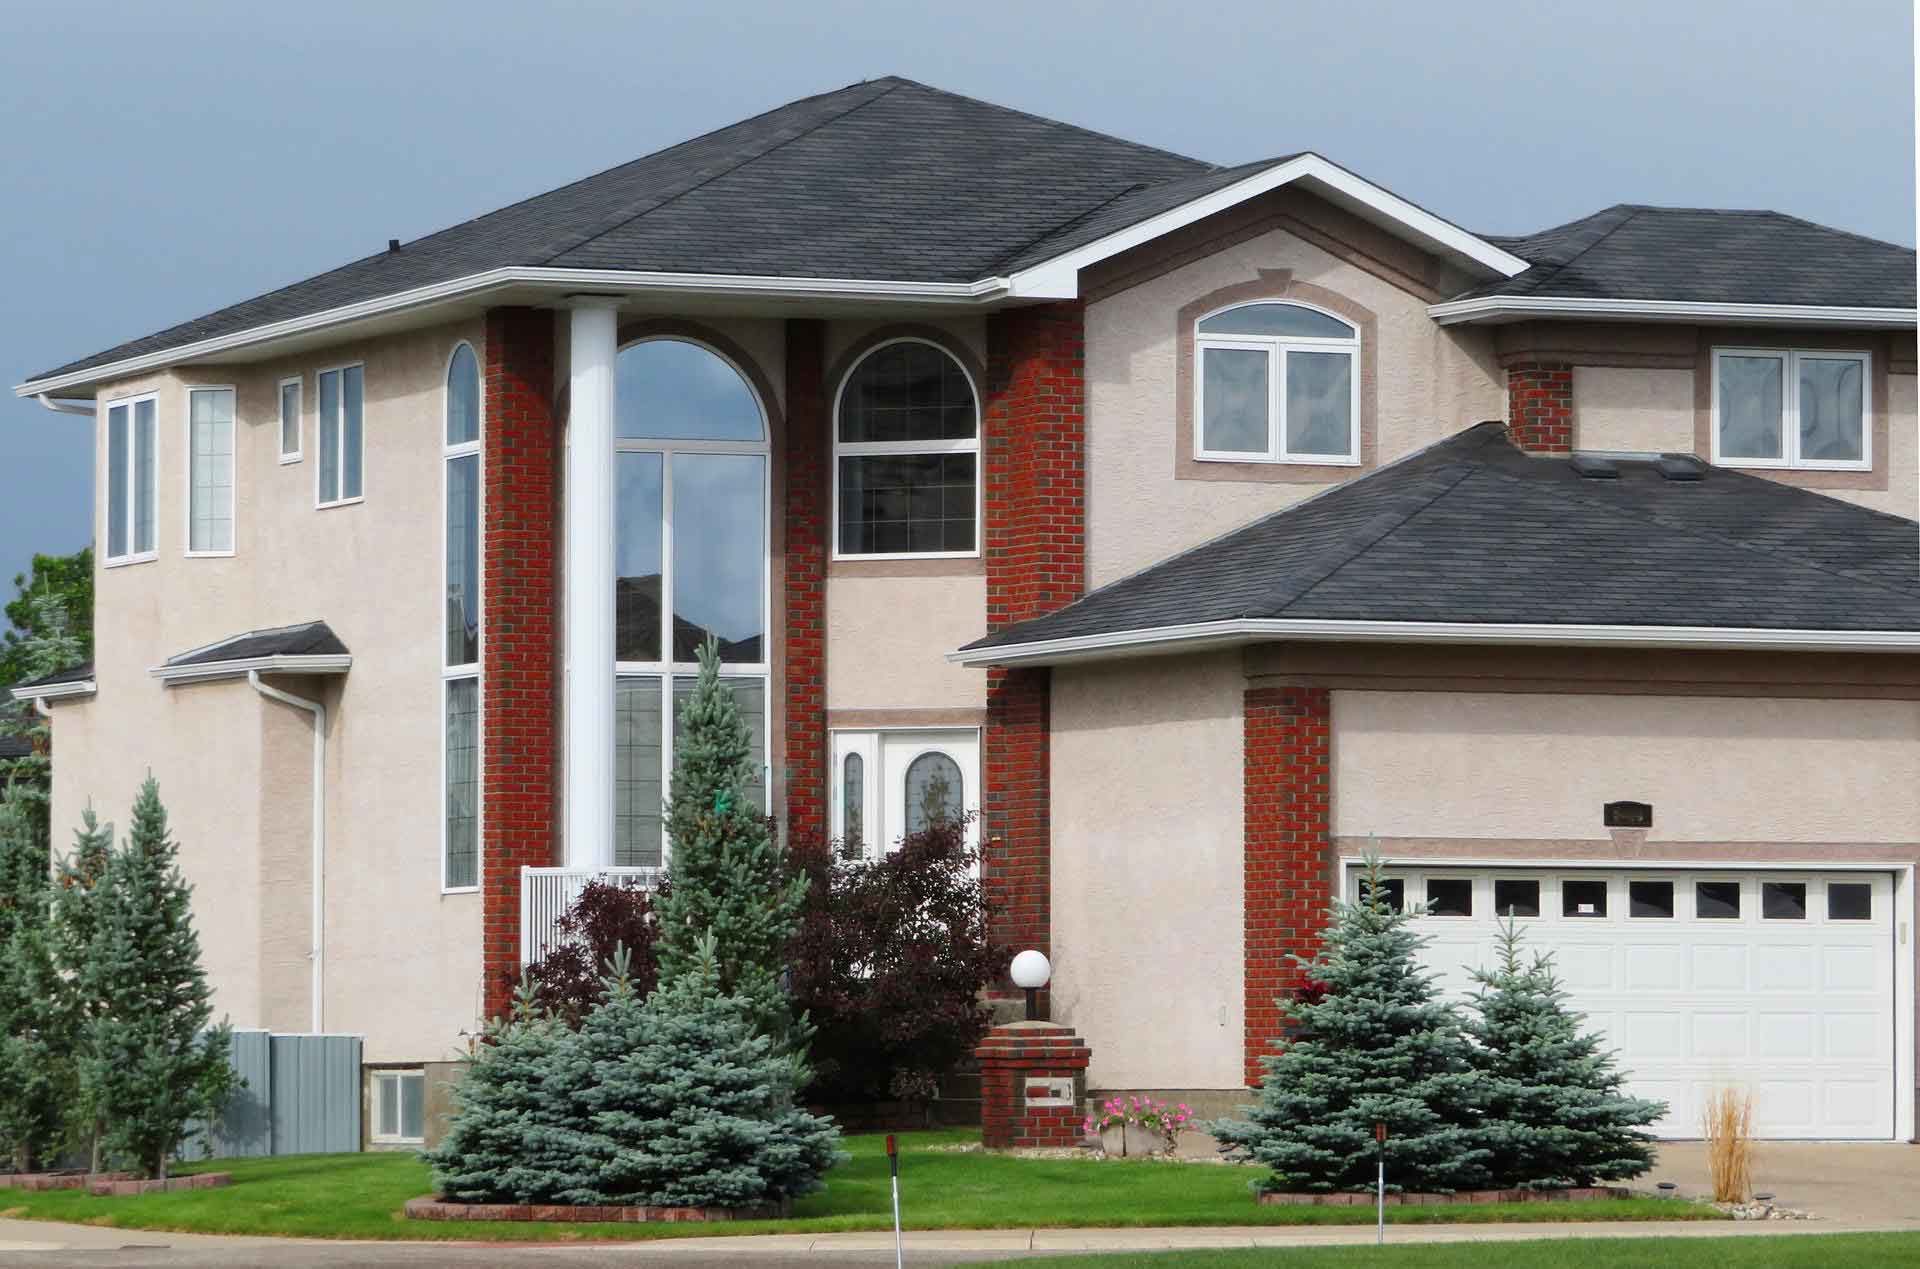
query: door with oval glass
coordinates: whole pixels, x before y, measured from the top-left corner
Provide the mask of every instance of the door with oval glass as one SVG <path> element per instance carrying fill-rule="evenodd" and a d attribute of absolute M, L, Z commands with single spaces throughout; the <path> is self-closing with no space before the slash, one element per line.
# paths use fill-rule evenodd
<path fill-rule="evenodd" d="M 979 738 L 976 729 L 835 731 L 831 833 L 850 854 L 855 850 L 875 858 L 882 844 L 891 851 L 906 834 L 919 832 L 941 819 L 957 819 L 980 808 L 978 768 Z M 977 847 L 977 824 L 968 823 L 968 845 Z"/>

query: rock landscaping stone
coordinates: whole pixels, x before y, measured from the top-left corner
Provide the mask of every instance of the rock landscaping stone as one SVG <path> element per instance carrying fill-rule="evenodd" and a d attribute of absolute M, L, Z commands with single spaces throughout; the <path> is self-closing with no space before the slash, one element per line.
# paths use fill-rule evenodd
<path fill-rule="evenodd" d="M 1435 1193 L 1388 1193 L 1385 1197 L 1385 1206 L 1430 1206 L 1455 1204 L 1518 1202 L 1557 1202 L 1631 1198 L 1631 1191 L 1624 1187 L 1580 1187 L 1554 1190 L 1492 1190 L 1460 1191 L 1449 1194 Z M 1375 1194 L 1358 1192 L 1304 1193 L 1266 1192 L 1258 1195 L 1259 1205 L 1286 1206 L 1343 1206 L 1374 1205 Z"/>
<path fill-rule="evenodd" d="M 1747 1203 L 1712 1203 L 1711 1206 L 1737 1220 L 1806 1220 L 1817 1219 L 1807 1211 L 1779 1206 L 1771 1202 L 1754 1201 Z"/>
<path fill-rule="evenodd" d="M 404 1206 L 405 1215 L 412 1220 L 531 1221 L 566 1223 L 698 1223 L 781 1219 L 791 1215 L 791 1203 L 741 1208 L 698 1207 L 676 1207 L 649 1205 L 572 1205 L 466 1204 L 426 1197 L 409 1200 Z"/>

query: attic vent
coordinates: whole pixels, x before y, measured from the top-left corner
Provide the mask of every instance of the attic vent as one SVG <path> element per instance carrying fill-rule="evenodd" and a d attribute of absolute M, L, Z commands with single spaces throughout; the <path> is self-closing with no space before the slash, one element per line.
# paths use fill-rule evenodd
<path fill-rule="evenodd" d="M 1698 458 L 1688 455 L 1662 455 L 1657 461 L 1657 467 L 1661 475 L 1667 480 L 1681 482 L 1695 482 L 1703 480 L 1705 475 L 1705 466 Z"/>
<path fill-rule="evenodd" d="M 1570 460 L 1573 470 L 1581 476 L 1588 479 L 1604 480 L 1617 479 L 1619 475 L 1618 464 L 1610 459 L 1591 454 L 1575 453 Z"/>

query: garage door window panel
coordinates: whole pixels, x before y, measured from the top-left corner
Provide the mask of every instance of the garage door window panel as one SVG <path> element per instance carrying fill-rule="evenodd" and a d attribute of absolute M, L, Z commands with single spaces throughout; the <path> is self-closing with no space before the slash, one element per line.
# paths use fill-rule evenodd
<path fill-rule="evenodd" d="M 1761 915 L 1764 920 L 1805 920 L 1807 913 L 1807 885 L 1803 882 L 1780 882 L 1768 881 L 1761 885 Z"/>
<path fill-rule="evenodd" d="M 1428 916 L 1465 918 L 1473 916 L 1473 880 L 1466 878 L 1429 878 L 1426 887 L 1427 906 Z"/>
<path fill-rule="evenodd" d="M 1494 886 L 1495 912 L 1497 916 L 1520 918 L 1537 918 L 1540 914 L 1540 882 L 1535 879 L 1496 879 Z"/>
<path fill-rule="evenodd" d="M 1405 879 L 1396 877 L 1379 879 L 1378 888 L 1379 901 L 1390 911 L 1398 913 L 1405 910 Z M 1356 877 L 1355 892 L 1356 902 L 1362 905 L 1371 905 L 1375 900 L 1373 886 L 1363 873 Z"/>
<path fill-rule="evenodd" d="M 1662 881 L 1634 881 L 1629 883 L 1629 917 L 1634 918 L 1657 919 L 1671 919 L 1674 915 L 1674 883 Z"/>
<path fill-rule="evenodd" d="M 1872 886 L 1868 883 L 1849 883 L 1830 883 L 1827 887 L 1827 901 L 1828 917 L 1829 921 L 1869 921 L 1872 917 Z"/>
<path fill-rule="evenodd" d="M 1606 881 L 1583 880 L 1568 880 L 1561 883 L 1562 915 L 1569 918 L 1582 919 L 1605 919 L 1608 912 L 1608 885 Z"/>
<path fill-rule="evenodd" d="M 1741 887 L 1739 882 L 1727 881 L 1702 881 L 1695 884 L 1696 918 L 1703 920 L 1739 920 L 1741 915 Z"/>

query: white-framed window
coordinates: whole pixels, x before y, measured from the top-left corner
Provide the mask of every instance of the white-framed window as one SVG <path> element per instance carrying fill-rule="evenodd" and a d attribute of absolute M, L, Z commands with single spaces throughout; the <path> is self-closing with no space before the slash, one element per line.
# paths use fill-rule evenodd
<path fill-rule="evenodd" d="M 1195 458 L 1208 461 L 1333 464 L 1358 464 L 1360 451 L 1359 331 L 1352 323 L 1321 309 L 1294 302 L 1263 301 L 1234 306 L 1202 317 L 1195 327 L 1194 379 Z"/>
<path fill-rule="evenodd" d="M 469 891 L 479 887 L 482 821 L 480 676 L 482 580 L 480 527 L 482 523 L 482 414 L 479 365 L 472 346 L 461 341 L 450 355 L 446 372 L 443 444 L 444 538 L 444 586 L 441 640 L 444 723 L 443 774 L 443 892 Z"/>
<path fill-rule="evenodd" d="M 316 376 L 318 461 L 316 465 L 316 502 L 321 508 L 352 503 L 363 500 L 364 398 L 364 365 L 356 364 L 322 371 Z"/>
<path fill-rule="evenodd" d="M 615 794 L 614 865 L 656 867 L 667 862 L 662 805 L 670 783 L 676 716 L 695 685 L 697 649 L 710 633 L 718 639 L 723 673 L 750 728 L 751 759 L 759 773 L 750 793 L 757 807 L 767 807 L 767 760 L 771 705 L 766 640 L 769 605 L 770 459 L 766 409 L 745 374 L 719 351 L 691 339 L 661 336 L 623 347 L 616 360 Z"/>
<path fill-rule="evenodd" d="M 425 1096 L 425 1076 L 422 1070 L 377 1070 L 372 1073 L 372 1141 L 381 1144 L 419 1144 L 424 1142 Z"/>
<path fill-rule="evenodd" d="M 157 421 L 157 395 L 148 395 L 111 402 L 106 407 L 107 488 L 105 502 L 106 565 L 113 566 L 156 559 L 156 515 L 158 490 Z"/>
<path fill-rule="evenodd" d="M 837 558 L 952 558 L 978 556 L 981 488 L 979 391 L 966 369 L 947 351 L 928 341 L 907 337 L 883 342 L 863 355 L 839 384 L 834 406 L 834 553 Z"/>
<path fill-rule="evenodd" d="M 904 836 L 922 831 L 937 819 L 957 820 L 982 808 L 979 766 L 979 731 L 973 728 L 901 728 L 876 730 L 834 730 L 830 831 L 844 852 L 877 859 L 882 850 L 893 851 Z M 968 824 L 967 845 L 978 849 L 978 820 Z"/>
<path fill-rule="evenodd" d="M 297 376 L 281 380 L 278 385 L 278 397 L 279 463 L 284 464 L 298 463 L 302 457 L 302 440 L 303 378 Z"/>
<path fill-rule="evenodd" d="M 1873 464 L 1869 398 L 1871 356 L 1866 352 L 1724 347 L 1713 350 L 1712 459 L 1717 465 L 1818 470 L 1870 470 Z"/>
<path fill-rule="evenodd" d="M 221 557 L 234 555 L 235 390 L 229 386 L 188 388 L 187 555 L 191 557 Z"/>

